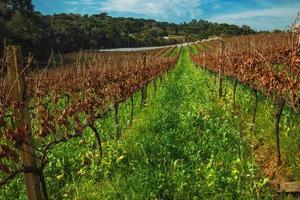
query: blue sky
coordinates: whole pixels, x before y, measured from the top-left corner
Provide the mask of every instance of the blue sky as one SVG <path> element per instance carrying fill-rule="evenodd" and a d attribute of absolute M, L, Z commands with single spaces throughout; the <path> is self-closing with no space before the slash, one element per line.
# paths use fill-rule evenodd
<path fill-rule="evenodd" d="M 287 29 L 287 26 L 292 24 L 300 8 L 300 0 L 32 0 L 36 10 L 41 12 L 44 14 L 50 14 L 66 12 L 66 13 L 95 14 L 102 12 L 106 12 L 113 16 L 135 17 L 150 18 L 155 20 L 179 23 L 184 21 L 188 22 L 194 19 L 205 19 L 214 22 L 222 22 L 240 25 L 246 24 L 257 30 Z"/>

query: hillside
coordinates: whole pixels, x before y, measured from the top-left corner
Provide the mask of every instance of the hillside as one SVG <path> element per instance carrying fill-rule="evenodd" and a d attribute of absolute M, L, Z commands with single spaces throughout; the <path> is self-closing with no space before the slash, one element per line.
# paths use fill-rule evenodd
<path fill-rule="evenodd" d="M 141 19 L 118 17 L 112 17 L 105 13 L 94 15 L 64 14 L 45 15 L 34 11 L 34 6 L 28 1 L 27 6 L 20 4 L 16 1 L 9 3 L 10 1 L 0 2 L 0 40 L 2 41 L 6 38 L 8 43 L 16 44 L 22 46 L 26 57 L 30 51 L 34 54 L 36 59 L 47 60 L 50 55 L 52 50 L 56 52 L 64 53 L 77 51 L 81 49 L 94 49 L 147 46 L 159 46 L 199 40 L 213 36 L 229 36 L 251 34 L 256 32 L 246 25 L 241 27 L 234 25 L 213 23 L 203 20 L 193 20 L 188 23 L 177 24 L 165 22 L 160 22 L 149 19 Z M 0 42 L 0 49 L 3 50 L 3 42 Z"/>

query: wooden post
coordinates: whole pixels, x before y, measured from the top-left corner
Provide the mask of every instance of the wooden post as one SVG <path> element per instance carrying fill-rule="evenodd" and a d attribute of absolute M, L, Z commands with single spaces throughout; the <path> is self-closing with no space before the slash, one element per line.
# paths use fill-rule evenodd
<path fill-rule="evenodd" d="M 277 97 L 276 100 L 276 112 L 275 119 L 276 117 L 275 124 L 275 134 L 276 140 L 277 158 L 277 164 L 280 165 L 281 165 L 281 157 L 280 142 L 280 138 L 279 134 L 280 128 L 280 121 L 283 110 L 284 104 L 285 104 L 285 100 L 281 97 Z"/>
<path fill-rule="evenodd" d="M 284 182 L 280 184 L 280 188 L 278 192 L 283 193 L 283 192 L 290 193 L 300 193 L 300 181 L 296 181 L 292 182 Z"/>
<path fill-rule="evenodd" d="M 24 168 L 31 169 L 36 169 L 37 167 L 34 148 L 33 149 L 34 144 L 32 140 L 31 124 L 28 106 L 29 102 L 30 95 L 25 82 L 24 76 L 21 72 L 23 68 L 23 60 L 21 50 L 19 47 L 13 46 L 7 46 L 6 49 L 5 61 L 8 70 L 7 74 L 7 78 L 8 82 L 11 87 L 11 98 L 15 101 L 24 104 L 20 108 L 15 110 L 16 124 L 17 128 L 23 131 L 24 135 L 21 148 L 22 152 L 22 160 Z M 27 196 L 29 200 L 38 200 L 42 199 L 42 195 L 40 185 L 39 174 L 29 171 L 24 174 L 25 178 L 25 182 L 27 191 Z"/>
<path fill-rule="evenodd" d="M 224 41 L 221 40 L 220 43 L 220 62 L 219 75 L 218 79 L 219 77 L 218 88 L 218 94 L 219 100 L 222 96 L 222 85 L 223 79 L 222 81 L 223 66 L 222 68 L 223 63 L 222 62 L 224 61 L 223 57 L 225 48 Z"/>

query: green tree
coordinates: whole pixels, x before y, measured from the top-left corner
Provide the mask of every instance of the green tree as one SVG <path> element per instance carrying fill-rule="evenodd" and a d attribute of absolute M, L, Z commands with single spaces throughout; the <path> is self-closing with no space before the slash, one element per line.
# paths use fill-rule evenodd
<path fill-rule="evenodd" d="M 4 3 L 2 2 L 0 2 L 0 33 L 1 41 L 5 36 L 7 31 L 5 19 L 6 15 L 6 7 Z"/>
<path fill-rule="evenodd" d="M 26 57 L 30 51 L 32 53 L 38 58 L 46 58 L 51 50 L 50 43 L 47 39 L 51 37 L 51 30 L 49 30 L 49 25 L 44 19 L 41 15 L 35 14 L 25 14 L 17 10 L 13 15 L 10 21 L 7 22 L 7 27 L 10 34 L 9 36 L 10 42 L 16 44 L 21 45 L 25 55 Z"/>
<path fill-rule="evenodd" d="M 6 12 L 6 8 L 4 3 L 2 2 L 0 2 L 0 58 L 1 58 L 3 54 L 4 42 L 3 42 L 7 34 L 7 29 L 5 20 Z"/>
<path fill-rule="evenodd" d="M 7 2 L 7 6 L 10 10 L 14 11 L 18 10 L 23 12 L 24 11 L 32 12 L 34 11 L 34 7 L 31 0 L 4 0 Z"/>

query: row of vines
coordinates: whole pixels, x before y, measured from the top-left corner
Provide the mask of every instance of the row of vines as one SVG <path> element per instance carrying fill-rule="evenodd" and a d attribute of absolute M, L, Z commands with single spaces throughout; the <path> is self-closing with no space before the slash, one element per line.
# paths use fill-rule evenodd
<path fill-rule="evenodd" d="M 258 99 L 258 92 L 262 92 L 265 96 L 274 100 L 275 110 L 275 124 L 274 129 L 276 141 L 277 161 L 277 165 L 281 164 L 280 136 L 279 132 L 280 128 L 280 119 L 285 105 L 293 109 L 298 114 L 300 110 L 300 45 L 299 34 L 296 32 L 281 34 L 262 34 L 258 35 L 227 38 L 223 40 L 217 40 L 205 42 L 200 45 L 195 46 L 199 53 L 191 56 L 194 63 L 215 73 L 218 78 L 218 95 L 220 99 L 223 95 L 222 83 L 224 76 L 233 79 L 233 112 L 236 108 L 236 93 L 237 83 L 239 82 L 252 88 L 255 99 L 253 117 L 252 123 L 255 124 Z"/>
<path fill-rule="evenodd" d="M 141 106 L 145 106 L 147 99 L 147 85 L 152 82 L 156 92 L 157 80 L 163 80 L 164 74 L 170 72 L 177 62 L 180 54 L 177 47 L 143 51 L 129 52 L 83 52 L 67 55 L 69 59 L 65 59 L 60 55 L 59 65 L 51 66 L 54 55 L 49 59 L 49 63 L 42 69 L 35 69 L 32 56 L 23 60 L 20 48 L 8 45 L 5 49 L 4 64 L 1 68 L 0 79 L 0 186 L 7 184 L 19 174 L 23 173 L 27 192 L 28 199 L 49 199 L 47 192 L 46 183 L 43 171 L 49 162 L 48 154 L 54 147 L 71 139 L 82 136 L 86 127 L 93 131 L 99 150 L 99 157 L 102 158 L 101 135 L 95 127 L 95 120 L 103 118 L 108 112 L 114 112 L 114 118 L 116 129 L 115 137 L 116 141 L 121 137 L 118 114 L 120 103 L 131 100 L 131 124 L 134 114 L 133 94 L 140 91 L 142 97 Z"/>

